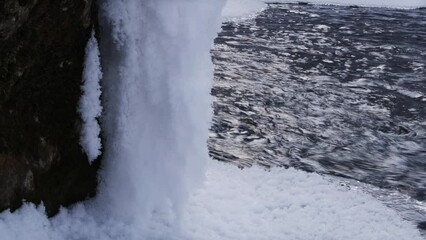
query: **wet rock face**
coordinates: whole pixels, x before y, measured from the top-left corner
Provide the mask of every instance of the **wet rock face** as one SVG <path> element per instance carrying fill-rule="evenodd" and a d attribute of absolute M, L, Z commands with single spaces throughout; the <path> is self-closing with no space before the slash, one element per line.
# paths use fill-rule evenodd
<path fill-rule="evenodd" d="M 48 214 L 52 215 L 56 213 L 60 205 L 68 205 L 94 195 L 96 190 L 96 176 L 97 162 L 90 166 L 79 144 L 81 121 L 76 109 L 81 92 L 80 88 L 84 57 L 84 48 L 89 37 L 94 18 L 92 0 L 2 0 L 0 4 L 0 211 L 8 208 L 15 209 L 21 205 L 23 199 L 37 203 L 44 202 Z"/>

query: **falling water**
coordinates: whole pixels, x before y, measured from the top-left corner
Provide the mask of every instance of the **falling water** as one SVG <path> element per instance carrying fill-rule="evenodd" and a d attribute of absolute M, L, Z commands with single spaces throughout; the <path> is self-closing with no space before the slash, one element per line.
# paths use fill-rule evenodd
<path fill-rule="evenodd" d="M 204 166 L 208 157 L 206 144 L 212 112 L 210 91 L 213 72 L 210 51 L 214 37 L 220 26 L 220 12 L 224 1 L 210 0 L 170 0 L 166 1 L 150 0 L 127 0 L 123 1 L 108 0 L 101 2 L 101 47 L 102 63 L 104 70 L 103 87 L 105 114 L 103 121 L 106 141 L 105 166 L 102 172 L 101 198 L 113 213 L 132 222 L 135 216 L 139 219 L 145 221 L 155 212 L 159 214 L 167 213 L 171 210 L 174 215 L 178 214 L 181 205 L 187 197 L 189 190 L 202 181 Z"/>

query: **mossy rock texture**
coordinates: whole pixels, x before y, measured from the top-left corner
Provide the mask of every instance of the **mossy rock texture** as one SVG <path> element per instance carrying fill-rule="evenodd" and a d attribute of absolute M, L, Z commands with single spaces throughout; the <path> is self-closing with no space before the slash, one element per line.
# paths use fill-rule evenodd
<path fill-rule="evenodd" d="M 90 165 L 79 144 L 81 121 L 77 108 L 81 92 L 80 88 L 86 44 L 93 25 L 97 22 L 93 0 L 1 0 L 0 5 L 0 210 L 19 208 L 23 201 L 43 203 L 49 216 L 55 215 L 61 205 L 65 206 L 90 197 L 96 193 L 98 161 Z"/>

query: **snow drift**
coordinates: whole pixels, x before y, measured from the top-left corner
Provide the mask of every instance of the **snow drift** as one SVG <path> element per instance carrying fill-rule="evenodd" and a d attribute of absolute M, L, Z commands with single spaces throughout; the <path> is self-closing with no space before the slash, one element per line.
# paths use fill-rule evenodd
<path fill-rule="evenodd" d="M 63 209 L 59 215 L 49 221 L 45 216 L 42 208 L 37 209 L 28 204 L 13 214 L 7 213 L 0 215 L 0 238 L 7 240 L 64 240 L 118 240 L 162 239 L 181 240 L 233 240 L 237 239 L 254 240 L 280 240 L 284 239 L 297 240 L 334 239 L 358 240 L 362 239 L 411 240 L 422 240 L 418 230 L 410 223 L 402 220 L 398 214 L 370 196 L 356 189 L 343 186 L 335 179 L 292 169 L 275 168 L 268 172 L 258 167 L 241 170 L 234 166 L 212 162 L 208 168 L 205 186 L 190 195 L 189 201 L 181 216 L 180 230 L 173 229 L 158 217 L 143 224 L 144 231 L 134 224 L 109 216 L 103 216 L 98 212 L 93 212 L 93 206 L 89 203 L 77 205 L 70 210 Z"/>

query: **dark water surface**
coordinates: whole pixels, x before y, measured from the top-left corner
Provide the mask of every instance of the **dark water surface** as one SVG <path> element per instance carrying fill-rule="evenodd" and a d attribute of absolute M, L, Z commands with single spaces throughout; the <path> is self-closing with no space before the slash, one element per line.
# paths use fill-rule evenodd
<path fill-rule="evenodd" d="M 380 8 L 364 8 L 337 6 L 286 4 L 270 4 L 268 8 L 255 18 L 238 22 L 226 22 L 216 40 L 213 55 L 216 71 L 213 91 L 215 116 L 209 143 L 211 155 L 216 159 L 246 166 L 254 164 L 291 167 L 353 179 L 376 186 L 375 194 L 389 204 L 408 212 L 408 216 L 418 222 L 426 221 L 426 9 L 403 10 Z"/>

